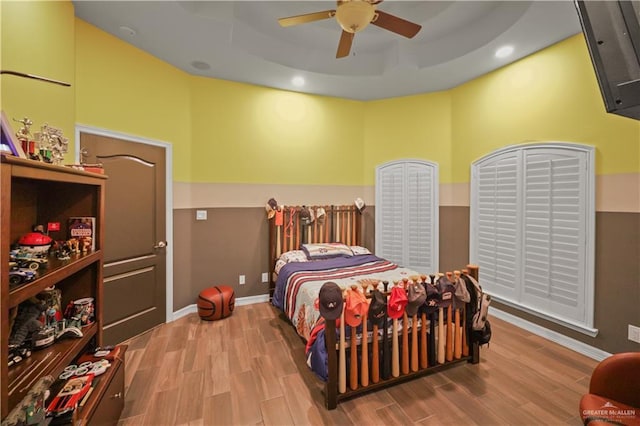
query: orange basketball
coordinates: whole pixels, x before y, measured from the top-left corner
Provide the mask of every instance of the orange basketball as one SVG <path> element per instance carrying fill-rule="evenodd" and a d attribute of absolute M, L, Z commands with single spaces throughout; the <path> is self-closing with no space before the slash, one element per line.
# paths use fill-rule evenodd
<path fill-rule="evenodd" d="M 233 289 L 228 286 L 221 285 L 221 286 L 210 287 L 201 291 L 197 301 L 198 313 L 201 319 L 210 321 L 222 319 L 231 315 L 234 309 L 235 301 L 235 295 Z"/>

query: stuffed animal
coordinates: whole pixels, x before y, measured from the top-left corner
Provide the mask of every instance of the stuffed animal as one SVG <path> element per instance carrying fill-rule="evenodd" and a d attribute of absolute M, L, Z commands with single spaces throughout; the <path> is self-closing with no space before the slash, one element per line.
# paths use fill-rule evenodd
<path fill-rule="evenodd" d="M 17 315 L 14 321 L 9 341 L 9 345 L 21 346 L 33 333 L 38 331 L 43 328 L 43 324 L 38 320 L 46 308 L 46 305 L 40 301 L 34 298 L 32 298 L 19 305 Z"/>

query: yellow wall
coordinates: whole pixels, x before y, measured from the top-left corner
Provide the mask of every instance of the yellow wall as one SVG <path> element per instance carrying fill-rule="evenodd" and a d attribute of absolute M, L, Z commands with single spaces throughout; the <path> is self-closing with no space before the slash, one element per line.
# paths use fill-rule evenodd
<path fill-rule="evenodd" d="M 193 151 L 192 160 L 192 182 L 221 182 L 314 185 L 350 185 L 361 184 L 363 153 L 363 102 L 303 94 L 207 78 L 193 77 L 191 82 Z"/>
<path fill-rule="evenodd" d="M 366 103 L 364 170 L 366 184 L 373 184 L 375 166 L 394 159 L 412 157 L 424 158 L 440 164 L 440 183 L 469 183 L 469 164 L 492 151 L 505 146 L 534 141 L 568 141 L 596 146 L 596 171 L 598 175 L 640 172 L 640 121 L 606 113 L 583 36 L 579 34 L 542 51 L 448 91 Z"/>
<path fill-rule="evenodd" d="M 191 122 L 189 75 L 79 19 L 76 22 L 76 105 L 75 118 L 78 123 L 173 144 L 174 168 L 173 179 L 189 181 L 191 170 Z"/>
<path fill-rule="evenodd" d="M 439 163 L 441 182 L 448 182 L 451 165 L 451 96 L 449 92 L 434 93 L 369 102 L 365 104 L 365 121 L 364 180 L 364 184 L 372 186 L 375 182 L 375 166 L 389 161 L 406 158 L 424 159 Z"/>
<path fill-rule="evenodd" d="M 70 1 L 0 1 L 1 26 L 0 35 L 2 69 L 36 75 L 70 83 L 72 87 L 67 87 L 30 79 L 4 74 L 0 78 L 0 89 L 1 109 L 5 111 L 11 123 L 13 130 L 17 131 L 22 125 L 12 120 L 27 117 L 33 122 L 31 129 L 32 134 L 38 131 L 45 124 L 62 129 L 63 133 L 70 141 L 69 151 L 73 150 L 72 143 L 75 123 L 74 106 L 76 101 L 74 79 L 75 47 L 75 21 L 73 5 Z M 65 159 L 73 159 L 71 151 Z"/>
<path fill-rule="evenodd" d="M 424 158 L 439 163 L 441 184 L 469 182 L 469 163 L 495 149 L 525 141 L 557 140 L 591 144 L 597 147 L 596 165 L 598 174 L 640 173 L 640 122 L 605 112 L 583 35 L 577 35 L 524 59 L 448 91 L 368 102 L 362 102 L 296 93 L 239 83 L 191 76 L 73 16 L 71 2 L 4 2 L 2 6 L 2 66 L 71 82 L 71 89 L 10 76 L 2 76 L 2 107 L 13 117 L 29 116 L 37 124 L 45 120 L 61 127 L 72 139 L 74 122 L 168 142 L 174 145 L 174 180 L 184 182 L 314 185 L 373 185 L 376 165 L 399 158 Z M 20 25 L 26 20 L 38 25 Z"/>
<path fill-rule="evenodd" d="M 452 90 L 452 150 L 453 157 L 463 164 L 468 164 L 498 148 L 528 141 L 568 141 L 596 146 L 596 171 L 597 175 L 640 172 L 640 121 L 606 113 L 583 35 L 579 34 L 513 64 L 466 83 Z M 469 167 L 453 169 L 453 182 L 469 182 Z"/>

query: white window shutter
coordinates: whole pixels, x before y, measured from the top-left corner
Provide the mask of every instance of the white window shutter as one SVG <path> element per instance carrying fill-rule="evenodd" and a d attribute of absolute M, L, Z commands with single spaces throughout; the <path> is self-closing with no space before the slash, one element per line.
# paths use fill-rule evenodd
<path fill-rule="evenodd" d="M 581 175 L 584 170 L 584 157 L 569 156 L 556 152 L 539 152 L 534 154 L 529 152 L 524 158 L 525 178 L 525 191 L 523 256 L 527 260 L 524 270 L 523 291 L 523 301 L 532 307 L 547 312 L 561 312 L 567 317 L 577 321 L 583 321 L 584 300 L 581 288 L 585 278 L 584 270 L 581 266 L 584 262 L 585 233 L 580 231 L 585 228 L 585 185 Z"/>
<path fill-rule="evenodd" d="M 594 186 L 595 168 L 593 147 L 568 143 L 552 143 L 505 147 L 472 164 L 470 261 L 479 264 L 483 288 L 499 301 L 595 337 L 597 330 L 593 329 L 594 291 L 595 190 Z"/>
<path fill-rule="evenodd" d="M 487 290 L 501 294 L 505 297 L 513 300 L 517 300 L 519 292 L 514 279 L 517 270 L 518 230 L 517 208 L 518 200 L 518 170 L 519 156 L 517 153 L 497 159 L 478 169 L 477 208 L 477 225 L 475 231 L 476 241 L 478 245 L 477 258 L 482 267 L 483 278 L 487 278 Z"/>
<path fill-rule="evenodd" d="M 383 164 L 376 169 L 376 255 L 423 273 L 428 274 L 438 270 L 438 178 L 437 164 L 419 160 L 404 160 Z"/>
<path fill-rule="evenodd" d="M 403 248 L 404 234 L 403 213 L 404 207 L 403 203 L 404 197 L 404 164 L 392 164 L 379 171 L 376 189 L 376 255 L 396 263 L 403 264 Z"/>

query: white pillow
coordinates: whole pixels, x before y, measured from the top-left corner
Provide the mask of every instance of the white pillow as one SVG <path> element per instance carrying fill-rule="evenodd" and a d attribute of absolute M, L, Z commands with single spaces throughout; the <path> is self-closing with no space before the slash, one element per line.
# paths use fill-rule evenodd
<path fill-rule="evenodd" d="M 357 246 L 350 246 L 350 248 L 354 255 L 365 255 L 372 254 L 369 249 L 365 248 L 367 247 Z"/>
<path fill-rule="evenodd" d="M 353 253 L 349 247 L 342 243 L 317 243 L 313 244 L 303 244 L 302 249 L 306 254 L 309 260 L 327 259 L 337 257 L 349 257 L 353 256 Z"/>

